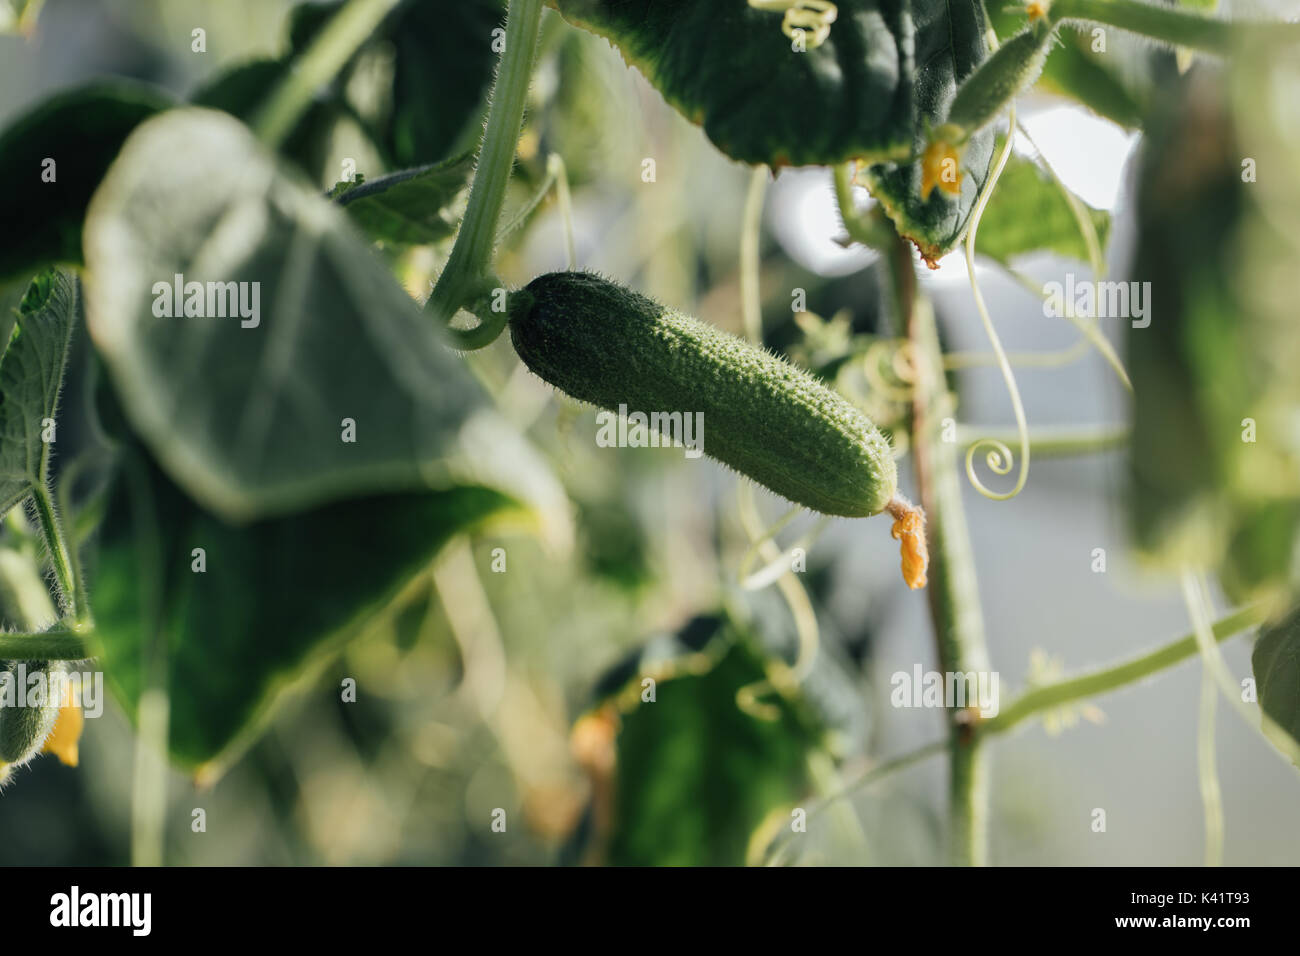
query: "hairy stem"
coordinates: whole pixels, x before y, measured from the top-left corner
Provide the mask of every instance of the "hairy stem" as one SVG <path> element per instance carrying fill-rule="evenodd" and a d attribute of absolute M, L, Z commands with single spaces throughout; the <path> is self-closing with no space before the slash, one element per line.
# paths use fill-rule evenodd
<path fill-rule="evenodd" d="M 43 481 L 38 483 L 33 490 L 32 497 L 41 533 L 49 555 L 59 593 L 60 611 L 72 618 L 75 626 L 85 625 L 86 604 L 83 591 L 71 552 L 63 533 L 48 486 Z"/>
<path fill-rule="evenodd" d="M 0 660 L 55 660 L 72 661 L 88 659 L 95 656 L 88 635 L 64 630 L 56 630 L 38 633 L 0 633 Z"/>
<path fill-rule="evenodd" d="M 481 295 L 484 283 L 489 277 L 497 230 L 516 151 L 539 33 L 542 0 L 510 0 L 506 25 L 505 46 L 493 88 L 487 124 L 465 214 L 450 256 L 425 307 L 440 326 L 447 327 L 459 309 Z M 505 326 L 501 320 L 495 333 Z"/>
<path fill-rule="evenodd" d="M 1143 655 L 1113 666 L 1028 690 L 994 717 L 980 723 L 978 727 L 980 736 L 1003 733 L 1038 713 L 1086 698 L 1094 697 L 1133 683 L 1176 664 L 1196 654 L 1199 646 L 1194 632 Z M 1215 640 L 1220 642 L 1261 623 L 1265 615 L 1261 606 L 1247 606 L 1213 623 L 1212 632 Z"/>
<path fill-rule="evenodd" d="M 294 127 L 310 103 L 317 90 L 332 79 L 373 32 L 397 0 L 353 0 L 333 17 L 273 93 L 254 121 L 253 127 L 259 139 L 271 149 L 278 148 Z"/>
<path fill-rule="evenodd" d="M 1112 26 L 1171 44 L 1222 55 L 1240 45 L 1260 43 L 1300 43 L 1300 22 L 1230 21 L 1179 8 L 1134 0 L 1051 0 L 1051 16 L 1054 21 L 1083 21 Z"/>
<path fill-rule="evenodd" d="M 925 512 L 931 560 L 928 598 L 942 672 L 986 671 L 988 667 L 983 620 L 963 506 L 955 446 L 940 440 L 937 425 L 951 401 L 945 382 L 940 348 L 932 310 L 916 293 L 916 279 L 910 250 L 900 237 L 890 258 L 900 312 L 913 348 L 915 370 L 912 441 L 919 496 Z M 988 784 L 978 739 L 970 733 L 969 717 L 962 709 L 949 710 L 951 860 L 960 865 L 986 864 Z"/>

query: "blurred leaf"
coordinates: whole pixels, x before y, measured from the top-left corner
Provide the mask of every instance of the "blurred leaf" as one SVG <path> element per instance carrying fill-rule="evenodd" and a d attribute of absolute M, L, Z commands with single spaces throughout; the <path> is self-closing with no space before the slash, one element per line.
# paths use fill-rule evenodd
<path fill-rule="evenodd" d="M 35 28 L 44 0 L 0 0 L 0 33 L 20 33 L 30 36 Z"/>
<path fill-rule="evenodd" d="M 82 262 L 82 230 L 88 202 L 129 133 L 142 121 L 172 104 L 167 94 L 142 84 L 116 80 L 81 87 L 54 95 L 13 122 L 0 136 L 0 220 L 7 225 L 0 237 L 0 281 L 27 277 L 50 264 Z M 46 159 L 56 163 L 50 173 L 46 173 Z M 46 175 L 54 175 L 53 182 L 43 181 Z"/>
<path fill-rule="evenodd" d="M 1085 262 L 1089 260 L 1088 248 L 1067 198 L 1048 172 L 1031 160 L 1012 153 L 980 221 L 977 243 L 978 252 L 1005 264 L 1018 256 L 1039 251 L 1048 251 Z M 1096 229 L 1100 246 L 1104 251 L 1110 227 L 1110 215 L 1105 211 L 1090 207 L 1075 197 L 1092 221 Z"/>
<path fill-rule="evenodd" d="M 236 65 L 217 75 L 193 93 L 191 99 L 192 105 L 222 110 L 248 123 L 270 94 L 292 69 L 292 60 L 262 59 Z M 285 137 L 281 152 L 301 167 L 314 182 L 322 177 L 334 126 L 345 112 L 334 100 L 319 98 L 312 101 L 289 135 Z"/>
<path fill-rule="evenodd" d="M 72 277 L 52 270 L 37 277 L 23 301 L 14 326 L 6 316 L 4 322 L 12 327 L 0 359 L 0 516 L 28 496 L 44 480 L 50 445 L 42 439 L 43 419 L 54 418 L 68 352 L 77 292 Z"/>
<path fill-rule="evenodd" d="M 378 38 L 392 44 L 394 52 L 391 111 L 380 129 L 392 157 L 399 166 L 413 166 L 440 160 L 475 144 L 480 133 L 479 123 L 498 56 L 492 49 L 494 29 L 504 26 L 505 4 L 500 0 L 460 0 L 452 5 L 440 0 L 406 0 L 383 22 Z"/>
<path fill-rule="evenodd" d="M 932 264 L 949 251 L 964 232 L 977 197 L 989 175 L 994 136 L 992 127 L 972 135 L 962 153 L 960 195 L 952 196 L 941 189 L 932 190 L 928 199 L 921 199 L 922 163 L 872 165 L 862 172 L 863 180 L 902 236 L 913 241 L 926 261 Z M 952 4 L 935 0 L 920 0 L 912 5 L 916 65 L 912 133 L 908 154 L 919 155 L 924 151 L 929 127 L 937 125 L 945 118 L 958 84 L 988 56 L 985 35 L 987 24 L 978 3 Z"/>
<path fill-rule="evenodd" d="M 492 49 L 494 28 L 504 27 L 505 0 L 404 0 L 386 18 L 354 63 L 368 50 L 382 50 L 391 70 L 391 85 L 384 91 L 385 107 L 381 115 L 368 115 L 368 132 L 379 143 L 389 162 L 400 168 L 422 165 L 445 159 L 472 146 L 481 131 L 476 120 L 481 116 L 498 54 Z M 331 16 L 343 6 L 342 2 L 299 5 L 291 17 L 290 36 L 293 55 L 300 55 Z M 335 88 L 343 87 L 351 70 L 345 70 Z"/>
<path fill-rule="evenodd" d="M 426 244 L 436 242 L 453 234 L 463 213 L 468 181 L 474 167 L 474 154 L 467 153 L 440 163 L 404 171 L 359 184 L 339 183 L 333 195 L 336 202 L 344 207 L 353 220 L 371 239 L 398 244 Z"/>
<path fill-rule="evenodd" d="M 1289 210 L 1300 209 L 1300 199 L 1294 151 L 1274 124 L 1243 130 L 1243 112 L 1228 108 L 1234 88 L 1246 109 L 1267 111 L 1300 94 L 1300 87 L 1271 82 L 1268 72 L 1254 72 L 1265 60 L 1245 57 L 1245 71 L 1233 87 L 1220 71 L 1198 65 L 1167 95 L 1165 107 L 1149 122 L 1140 175 L 1138 250 L 1131 278 L 1150 283 L 1150 326 L 1129 332 L 1129 359 L 1136 396 L 1131 454 L 1131 515 L 1139 546 L 1169 566 L 1215 567 L 1234 602 L 1265 600 L 1285 604 L 1300 580 L 1300 378 L 1300 328 L 1294 320 L 1294 263 L 1300 254 L 1300 229 Z M 1242 156 L 1272 162 L 1269 182 L 1246 180 Z"/>
<path fill-rule="evenodd" d="M 342 644 L 362 631 L 414 575 L 425 568 L 452 536 L 519 513 L 519 505 L 497 492 L 478 487 L 456 487 L 437 492 L 373 497 L 323 507 L 303 514 L 235 527 L 195 504 L 137 450 L 130 450 L 111 494 L 100 540 L 91 587 L 95 623 L 110 686 L 134 720 L 143 689 L 143 662 L 156 632 L 164 643 L 170 708 L 169 750 L 174 760 L 191 769 L 224 764 L 255 734 L 271 707 L 293 681 L 318 671 Z M 204 548 L 205 571 L 193 571 L 194 548 Z"/>
<path fill-rule="evenodd" d="M 495 411 L 482 388 L 368 246 L 359 241 L 342 209 L 288 180 L 242 124 L 216 111 L 179 110 L 144 125 L 127 145 L 93 202 L 87 226 L 87 320 L 93 340 L 106 362 L 128 419 L 169 474 L 203 505 L 234 521 L 296 511 L 349 495 L 486 483 L 540 506 L 563 498 L 548 470 Z M 187 283 L 246 283 L 247 307 L 258 301 L 258 320 L 219 316 L 236 310 L 217 293 L 203 306 L 209 317 L 154 315 L 159 303 L 170 304 L 176 274 Z M 355 423 L 355 442 L 342 440 L 347 419 Z"/>
<path fill-rule="evenodd" d="M 723 617 L 707 616 L 693 619 L 678 636 L 661 638 L 615 667 L 599 687 L 607 695 L 615 695 L 625 710 L 618 723 L 610 825 L 603 837 L 606 862 L 613 865 L 743 865 L 751 835 L 771 812 L 798 799 L 805 792 L 806 756 L 818 737 L 806 720 L 776 698 L 777 720 L 762 721 L 737 707 L 736 692 L 764 678 L 763 662 Z M 655 677 L 655 701 L 641 702 L 642 679 Z"/>
<path fill-rule="evenodd" d="M 1252 664 L 1259 704 L 1263 711 L 1296 740 L 1300 742 L 1300 609 L 1296 609 L 1285 619 L 1276 624 L 1261 630 L 1252 655 Z"/>
<path fill-rule="evenodd" d="M 753 8 L 744 0 L 553 0 L 567 21 L 612 40 L 629 63 L 637 67 L 684 116 L 699 124 L 723 153 L 742 162 L 777 166 L 839 163 L 854 158 L 873 161 L 901 158 L 911 150 L 915 124 L 908 5 L 902 0 L 840 0 L 838 16 L 823 44 L 797 53 L 782 28 L 782 14 Z"/>

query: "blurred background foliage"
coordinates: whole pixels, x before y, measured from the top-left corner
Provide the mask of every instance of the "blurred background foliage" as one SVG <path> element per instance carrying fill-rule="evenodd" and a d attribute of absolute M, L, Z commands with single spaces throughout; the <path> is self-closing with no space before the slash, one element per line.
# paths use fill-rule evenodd
<path fill-rule="evenodd" d="M 943 861 L 944 766 L 934 759 L 831 805 L 797 842 L 780 839 L 792 816 L 881 760 L 940 738 L 942 714 L 890 707 L 890 675 L 935 665 L 924 601 L 900 587 L 894 543 L 870 522 L 831 521 L 809 548 L 803 582 L 816 613 L 821 649 L 808 679 L 792 690 L 780 681 L 797 651 L 795 620 L 775 590 L 742 591 L 737 574 L 749 550 L 735 476 L 671 450 L 597 448 L 595 416 L 530 378 L 504 340 L 464 360 L 511 426 L 530 438 L 565 493 L 550 519 L 573 529 L 569 548 L 532 533 L 489 528 L 452 541 L 346 644 L 316 662 L 218 780 L 170 771 L 164 817 L 169 864 L 762 863 L 778 845 L 785 862 L 927 864 Z M 965 491 L 992 655 L 1008 695 L 1045 658 L 1073 669 L 1127 655 L 1189 630 L 1171 571 L 1189 553 L 1216 556 L 1230 600 L 1265 589 L 1282 604 L 1294 591 L 1295 472 L 1295 333 L 1281 324 L 1300 251 L 1294 227 L 1296 128 L 1284 105 L 1300 79 L 1286 64 L 1226 81 L 1180 72 L 1174 53 L 1120 38 L 1105 58 L 1069 33 L 1021 114 L 1059 175 L 1091 208 L 1113 274 L 1156 283 L 1156 319 L 1147 331 L 1101 326 L 1128 358 L 1140 397 L 1131 404 L 1098 354 L 1018 371 L 1032 425 L 1135 424 L 1135 452 L 1036 463 L 1026 493 L 1003 505 Z M 737 249 L 749 170 L 724 158 L 605 43 L 548 14 L 506 214 L 527 212 L 558 153 L 572 190 L 577 262 L 737 333 L 741 330 Z M 416 225 L 348 205 L 413 297 L 423 300 L 451 245 L 439 222 L 454 221 L 495 60 L 487 41 L 504 8 L 495 0 L 442 4 L 406 0 L 286 139 L 285 156 L 321 192 L 335 188 L 352 160 L 365 183 L 412 165 L 449 164 L 413 185 L 428 212 Z M 1195 741 L 1197 673 L 1189 666 L 1100 703 L 1106 722 L 1050 736 L 1037 727 L 993 745 L 995 863 L 1187 864 L 1201 860 Z M 36 27 L 8 0 L 29 37 L 0 36 L 0 119 L 4 124 L 53 92 L 102 76 L 135 79 L 245 119 L 336 5 L 295 6 L 286 0 L 46 0 Z M 883 345 L 895 334 L 874 255 L 845 248 L 826 170 L 790 170 L 770 187 L 761 245 L 764 342 L 832 381 L 902 442 L 910 412 Z M 88 726 L 77 771 L 42 759 L 15 777 L 0 798 L 0 863 L 122 864 L 131 860 L 134 732 L 113 703 Z M 986 221 L 988 258 L 1021 271 L 981 270 L 984 292 L 1012 352 L 1069 352 L 1079 336 L 1023 288 L 1085 269 L 1086 248 L 1041 226 L 1068 213 L 1029 149 L 1018 154 Z M 1297 781 L 1241 724 L 1219 727 L 1230 864 L 1294 863 L 1300 851 Z M 547 198 L 510 233 L 496 267 L 512 286 L 565 264 L 562 217 Z M 955 255 L 921 278 L 951 352 L 984 352 L 963 265 Z M 93 442 L 96 378 L 80 322 L 62 403 L 60 463 Z M 7 622 L 40 586 L 31 528 L 11 514 L 0 547 L 0 594 Z M 1010 420 L 1002 385 L 986 360 L 953 370 L 963 424 L 1005 431 Z M 1246 406 L 1284 436 L 1263 473 L 1233 458 L 1240 449 L 1209 428 L 1246 416 Z M 319 548 L 330 561 L 364 564 L 387 543 L 383 523 L 363 515 Z M 286 575 L 269 599 L 289 607 L 316 599 L 309 575 Z M 1235 155 L 1248 148 L 1268 171 L 1245 204 Z M 759 489 L 761 519 L 774 523 L 784 504 Z M 1249 646 L 1224 648 L 1235 672 L 1249 673 Z M 794 542 L 818 523 L 803 514 L 781 536 Z M 1130 130 L 1156 115 L 1148 153 Z M 1095 807 L 1108 809 L 1108 833 L 1089 829 Z M 1133 542 L 1166 561 L 1152 566 L 1134 559 Z M 191 832 L 191 810 L 206 810 L 207 833 Z M 96 520 L 96 497 L 82 499 L 85 530 Z M 641 182 L 643 158 L 656 158 L 656 182 Z M 194 28 L 206 30 L 207 53 L 191 52 Z M 1197 537 L 1167 531 L 1192 514 Z M 345 679 L 357 681 L 356 703 L 339 700 Z M 806 293 L 806 311 L 791 310 L 793 289 Z"/>

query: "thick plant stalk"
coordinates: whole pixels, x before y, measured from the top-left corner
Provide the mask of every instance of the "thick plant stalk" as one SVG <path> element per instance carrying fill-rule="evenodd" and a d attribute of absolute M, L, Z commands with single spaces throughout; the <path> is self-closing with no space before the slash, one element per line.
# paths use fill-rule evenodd
<path fill-rule="evenodd" d="M 892 265 L 899 306 L 912 346 L 915 371 L 912 442 L 919 495 L 926 514 L 931 560 L 930 581 L 927 593 L 938 649 L 940 669 L 945 672 L 987 671 L 989 667 L 983 621 L 968 530 L 965 522 L 955 445 L 939 441 L 938 427 L 948 400 L 934 316 L 927 302 L 918 298 L 910 250 L 900 238 L 892 254 Z M 949 803 L 951 827 L 951 862 L 960 865 L 986 865 L 988 784 L 979 738 L 974 734 L 967 711 L 953 709 L 948 712 L 950 763 Z"/>
<path fill-rule="evenodd" d="M 487 124 L 465 213 L 450 256 L 425 307 L 440 326 L 446 327 L 461 307 L 471 307 L 487 293 L 492 281 L 490 270 L 502 208 L 518 142 L 540 28 L 541 0 L 510 0 L 507 16 L 505 46 L 493 88 Z M 507 314 L 488 314 L 481 325 L 467 331 L 450 330 L 458 347 L 469 350 L 491 344 L 506 325 Z"/>

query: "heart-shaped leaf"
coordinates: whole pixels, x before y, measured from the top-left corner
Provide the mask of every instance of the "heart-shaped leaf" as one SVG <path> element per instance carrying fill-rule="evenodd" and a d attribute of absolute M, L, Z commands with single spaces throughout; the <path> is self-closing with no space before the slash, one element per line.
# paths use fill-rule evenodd
<path fill-rule="evenodd" d="M 1009 159 L 981 219 L 977 239 L 977 251 L 1005 264 L 1022 255 L 1045 251 L 1084 262 L 1089 261 L 1089 248 L 1070 205 L 1072 198 L 1091 221 L 1103 250 L 1111 227 L 1109 213 L 1088 206 L 1076 197 L 1067 197 L 1063 186 L 1058 185 L 1048 172 L 1029 159 L 1013 154 Z"/>
<path fill-rule="evenodd" d="M 291 512 L 352 495 L 483 483 L 502 488 L 529 502 L 562 500 L 556 481 L 492 408 L 482 388 L 368 246 L 356 235 L 344 210 L 289 178 L 240 123 L 222 112 L 175 110 L 142 126 L 129 140 L 92 203 L 86 229 L 86 312 L 92 339 L 105 359 L 128 420 L 169 474 L 204 506 L 234 521 Z"/>

